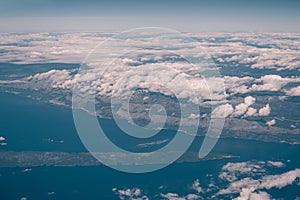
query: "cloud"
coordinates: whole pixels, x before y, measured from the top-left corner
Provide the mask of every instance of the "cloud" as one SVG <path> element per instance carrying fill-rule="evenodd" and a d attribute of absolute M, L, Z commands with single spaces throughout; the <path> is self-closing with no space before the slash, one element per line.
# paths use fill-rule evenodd
<path fill-rule="evenodd" d="M 300 178 L 300 169 L 296 169 L 279 175 L 273 175 L 265 176 L 263 177 L 259 186 L 259 188 L 263 188 L 270 189 L 275 187 L 280 189 L 286 186 L 291 184 L 298 178 Z"/>
<path fill-rule="evenodd" d="M 186 200 L 197 200 L 202 199 L 199 195 L 193 194 L 189 194 L 187 195 L 186 196 Z"/>
<path fill-rule="evenodd" d="M 271 120 L 266 122 L 266 125 L 271 126 L 275 125 L 276 124 L 276 120 L 274 119 Z"/>
<path fill-rule="evenodd" d="M 270 104 L 266 104 L 266 106 L 262 107 L 264 108 L 259 109 L 258 114 L 260 116 L 268 116 L 270 113 L 271 109 L 269 105 Z"/>
<path fill-rule="evenodd" d="M 117 195 L 118 195 L 121 200 L 125 199 L 136 200 L 149 200 L 149 198 L 145 195 L 144 195 L 142 190 L 140 188 L 124 189 L 123 190 L 121 189 L 118 190 L 117 188 L 113 188 L 112 191 Z"/>
<path fill-rule="evenodd" d="M 286 95 L 293 96 L 300 96 L 300 86 L 296 87 L 295 87 L 285 91 Z"/>
<path fill-rule="evenodd" d="M 197 200 L 201 199 L 201 197 L 195 194 L 189 194 L 185 196 L 179 196 L 178 194 L 174 193 L 168 193 L 166 194 L 161 194 L 161 197 L 165 198 L 163 199 L 174 200 Z"/>
<path fill-rule="evenodd" d="M 267 163 L 273 166 L 280 168 L 284 166 L 284 163 L 279 161 L 275 162 L 277 161 L 268 161 Z"/>
<path fill-rule="evenodd" d="M 282 188 L 293 183 L 297 178 L 300 178 L 300 169 L 296 169 L 283 173 L 284 174 L 273 175 L 269 175 L 263 176 L 259 179 L 255 179 L 248 177 L 239 180 L 233 181 L 231 181 L 229 186 L 225 189 L 219 190 L 218 195 L 230 194 L 235 193 L 240 193 L 240 199 L 252 199 L 250 198 L 254 193 L 254 197 L 255 196 L 261 192 L 260 190 L 275 188 L 281 189 Z M 260 194 L 266 197 L 268 196 L 265 194 Z"/>
<path fill-rule="evenodd" d="M 281 76 L 277 75 L 267 75 L 263 76 L 259 79 L 256 80 L 256 82 L 261 82 L 263 83 L 259 85 L 255 84 L 254 83 L 250 89 L 252 91 L 278 91 L 284 86 L 288 83 L 295 82 L 299 82 L 300 80 L 297 78 L 282 78 Z"/>
<path fill-rule="evenodd" d="M 144 147 L 145 148 L 146 147 L 158 145 L 165 143 L 169 141 L 169 139 L 163 139 L 165 140 L 161 140 L 145 143 L 139 144 L 136 146 L 140 147 Z"/>
<path fill-rule="evenodd" d="M 67 89 L 71 89 L 74 83 L 73 77 L 71 75 L 71 71 L 67 70 L 58 70 L 54 69 L 47 72 L 35 74 L 36 75 L 30 76 L 27 79 L 27 80 L 32 87 L 35 88 L 52 88 Z"/>
<path fill-rule="evenodd" d="M 251 107 L 249 107 L 247 111 L 244 116 L 244 117 L 255 116 L 257 115 L 257 109 L 255 109 Z"/>
<path fill-rule="evenodd" d="M 225 79 L 225 85 L 228 90 L 233 94 L 237 94 L 239 93 L 244 94 L 252 92 L 263 91 L 270 91 L 275 92 L 279 91 L 288 84 L 291 83 L 298 83 L 300 82 L 300 78 L 298 77 L 282 77 L 279 75 L 275 75 L 269 74 L 271 75 L 266 75 L 259 77 L 261 78 L 241 77 L 224 77 Z"/>
<path fill-rule="evenodd" d="M 212 118 L 225 118 L 232 114 L 234 110 L 232 106 L 233 105 L 231 105 L 227 103 L 228 104 L 224 104 L 217 107 L 212 111 Z"/>
<path fill-rule="evenodd" d="M 267 116 L 270 114 L 271 110 L 271 109 L 268 103 L 263 107 L 258 110 L 260 111 L 257 111 L 257 109 L 250 107 L 250 106 L 254 104 L 256 100 L 256 98 L 251 96 L 248 96 L 244 98 L 244 102 L 237 104 L 233 109 L 233 106 L 227 103 L 228 104 L 224 104 L 217 107 L 212 111 L 212 117 L 218 118 L 222 118 L 230 116 L 234 117 L 238 117 L 243 115 L 243 117 L 258 116 Z"/>
<path fill-rule="evenodd" d="M 240 191 L 240 196 L 236 198 L 233 199 L 236 200 L 270 200 L 271 198 L 271 197 L 268 193 L 260 191 L 261 192 L 254 192 L 254 189 L 252 188 L 243 188 L 241 192 Z"/>
<path fill-rule="evenodd" d="M 242 162 L 234 163 L 230 162 L 228 163 L 222 167 L 222 171 L 219 175 L 219 178 L 223 180 L 225 180 L 229 182 L 232 182 L 238 179 L 238 176 L 243 175 L 245 174 L 251 176 L 249 175 L 260 173 L 266 172 L 265 171 L 264 167 L 263 169 L 264 162 L 256 163 L 246 162 Z"/>
<path fill-rule="evenodd" d="M 200 115 L 198 114 L 191 113 L 189 117 L 187 118 L 192 119 L 196 119 L 200 118 Z"/>
<path fill-rule="evenodd" d="M 183 197 L 179 197 L 179 195 L 175 193 L 168 193 L 166 194 L 161 194 L 161 197 L 165 198 L 163 199 L 174 200 L 187 200 Z"/>
<path fill-rule="evenodd" d="M 238 116 L 242 115 L 247 111 L 248 107 L 255 103 L 256 100 L 257 99 L 251 96 L 247 96 L 246 98 L 245 96 L 244 103 L 239 103 L 241 104 L 236 105 L 234 111 L 233 116 Z"/>
<path fill-rule="evenodd" d="M 6 138 L 2 136 L 0 136 L 0 141 L 5 141 Z"/>
<path fill-rule="evenodd" d="M 198 193 L 204 192 L 202 191 L 204 190 L 200 187 L 200 183 L 199 179 L 196 179 L 193 183 L 192 188 Z"/>

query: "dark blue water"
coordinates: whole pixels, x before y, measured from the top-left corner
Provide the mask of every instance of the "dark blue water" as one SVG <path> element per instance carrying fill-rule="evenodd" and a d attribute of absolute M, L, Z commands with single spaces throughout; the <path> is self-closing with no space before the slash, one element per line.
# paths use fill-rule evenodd
<path fill-rule="evenodd" d="M 284 169 L 278 169 L 274 170 L 274 174 L 281 173 L 300 167 L 299 155 L 300 151 L 300 145 L 293 145 L 261 142 L 257 141 L 233 139 L 220 139 L 212 153 L 223 153 L 240 156 L 239 158 L 194 162 L 196 163 L 175 163 L 168 167 L 158 171 L 144 174 L 129 174 L 116 171 L 105 166 L 75 167 L 51 167 L 47 166 L 33 167 L 31 172 L 22 172 L 23 168 L 16 167 L 12 168 L 0 168 L 0 200 L 12 200 L 27 196 L 27 199 L 56 199 L 60 200 L 71 199 L 118 199 L 118 196 L 112 192 L 112 188 L 123 189 L 137 187 L 142 188 L 145 194 L 152 199 L 160 199 L 159 193 L 175 192 L 181 195 L 185 195 L 191 191 L 191 184 L 195 179 L 199 179 L 204 189 L 211 181 L 212 177 L 206 175 L 211 173 L 216 180 L 223 165 L 230 161 L 235 162 L 253 160 L 279 160 L 285 162 L 291 160 Z M 0 136 L 6 137 L 7 146 L 0 146 L 1 150 L 26 151 L 55 151 L 78 152 L 86 151 L 77 134 L 73 122 L 71 109 L 43 103 L 39 103 L 33 100 L 11 94 L 1 93 L 0 98 L 1 117 L 0 118 Z M 271 191 L 273 196 L 291 199 L 299 195 L 299 186 L 292 185 L 283 189 L 284 193 L 280 190 L 275 189 Z M 202 139 L 200 138 L 195 141 L 190 150 L 195 151 L 199 149 Z M 110 126 L 114 123 L 110 120 L 104 120 L 103 122 L 106 126 Z M 217 183 L 221 188 L 223 182 Z M 49 196 L 48 192 L 56 192 Z M 161 189 L 157 189 L 161 186 L 165 186 Z"/>

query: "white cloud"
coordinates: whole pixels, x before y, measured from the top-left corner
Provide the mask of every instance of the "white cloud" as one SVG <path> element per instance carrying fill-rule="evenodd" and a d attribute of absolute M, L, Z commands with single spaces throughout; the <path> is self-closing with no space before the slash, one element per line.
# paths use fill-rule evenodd
<path fill-rule="evenodd" d="M 176 193 L 172 193 L 162 194 L 161 192 L 161 197 L 165 199 L 172 200 L 198 200 L 202 198 L 198 195 L 194 194 L 188 194 L 185 196 L 180 196 Z"/>
<path fill-rule="evenodd" d="M 251 116 L 256 116 L 257 114 L 257 109 L 255 109 L 251 107 L 250 106 L 244 116 L 246 117 Z"/>
<path fill-rule="evenodd" d="M 220 195 L 226 194 L 239 193 L 241 194 L 241 199 L 243 196 L 250 197 L 253 193 L 254 192 L 258 192 L 261 190 L 265 189 L 278 188 L 280 189 L 287 186 L 288 185 L 292 184 L 297 178 L 300 178 L 300 169 L 295 169 L 282 174 L 276 175 L 268 175 L 264 176 L 261 178 L 256 180 L 249 177 L 239 180 L 231 182 L 229 186 L 225 189 L 220 190 L 218 193 Z"/>
<path fill-rule="evenodd" d="M 203 190 L 201 186 L 200 187 L 200 183 L 199 179 L 196 179 L 193 184 L 192 187 L 197 193 L 199 193 L 203 192 Z"/>
<path fill-rule="evenodd" d="M 279 175 L 271 175 L 263 177 L 259 186 L 259 188 L 263 188 L 270 189 L 275 187 L 280 189 L 286 186 L 291 184 L 298 178 L 300 178 L 300 169 L 296 169 Z"/>
<path fill-rule="evenodd" d="M 234 111 L 233 116 L 238 116 L 242 115 L 246 112 L 247 112 L 249 106 L 253 105 L 255 102 L 256 100 L 257 99 L 251 96 L 247 96 L 246 98 L 245 96 L 244 102 L 237 105 L 235 107 Z"/>
<path fill-rule="evenodd" d="M 300 96 L 300 86 L 296 87 L 295 87 L 285 91 L 286 94 L 290 96 Z"/>
<path fill-rule="evenodd" d="M 271 120 L 266 122 L 266 125 L 271 126 L 275 125 L 276 124 L 276 120 L 274 119 Z"/>
<path fill-rule="evenodd" d="M 249 77 L 240 77 L 242 78 L 236 77 L 224 77 L 225 79 L 225 85 L 228 90 L 232 93 L 235 94 L 239 93 L 244 94 L 251 92 L 262 91 L 272 91 L 274 92 L 279 91 L 289 83 L 298 83 L 300 82 L 300 78 L 298 77 L 282 77 L 279 75 L 274 75 L 270 74 L 272 75 L 265 75 L 261 77 L 256 79 Z M 298 89 L 296 88 L 289 93 L 293 94 L 293 93 L 297 94 Z M 288 92 L 290 91 L 285 91 Z"/>
<path fill-rule="evenodd" d="M 240 191 L 240 196 L 236 198 L 233 199 L 236 200 L 267 200 L 271 199 L 271 197 L 268 193 L 264 192 L 261 192 L 261 191 L 257 193 L 258 192 L 254 192 L 254 188 L 243 188 L 241 192 Z"/>
<path fill-rule="evenodd" d="M 140 188 L 124 189 L 125 190 L 120 189 L 118 190 L 117 188 L 113 188 L 112 190 L 115 194 L 119 196 L 119 198 L 123 200 L 123 199 L 138 200 L 149 200 L 149 198 L 145 195 L 143 194 L 141 189 Z"/>
<path fill-rule="evenodd" d="M 41 73 L 36 74 L 32 76 L 29 76 L 27 79 L 31 85 L 31 86 L 39 88 L 52 88 L 69 89 L 73 86 L 74 82 L 72 79 L 73 78 L 70 74 L 71 72 L 67 70 L 55 70 L 55 69 L 47 72 Z"/>
<path fill-rule="evenodd" d="M 153 146 L 165 143 L 169 141 L 169 139 L 163 139 L 165 140 L 161 140 L 145 143 L 139 144 L 136 146 L 141 147 L 146 147 Z"/>
<path fill-rule="evenodd" d="M 191 113 L 189 117 L 187 118 L 192 119 L 196 119 L 200 118 L 200 114 L 197 114 Z"/>
<path fill-rule="evenodd" d="M 279 161 L 268 161 L 268 165 L 269 163 L 271 165 L 279 168 L 284 166 L 284 163 Z"/>
<path fill-rule="evenodd" d="M 198 195 L 194 194 L 190 194 L 186 195 L 186 200 L 198 200 L 202 198 Z"/>
<path fill-rule="evenodd" d="M 186 200 L 185 197 L 180 197 L 178 194 L 174 193 L 168 193 L 166 194 L 161 194 L 161 197 L 165 198 L 163 199 L 174 200 Z"/>
<path fill-rule="evenodd" d="M 278 91 L 284 86 L 288 83 L 295 82 L 299 82 L 300 80 L 297 78 L 282 78 L 281 76 L 277 75 L 267 75 L 263 76 L 259 79 L 256 80 L 256 82 L 261 82 L 263 83 L 259 85 L 255 84 L 254 83 L 250 89 L 252 91 Z"/>
<path fill-rule="evenodd" d="M 258 114 L 260 116 L 268 116 L 270 113 L 271 109 L 269 105 L 270 104 L 266 104 L 266 106 L 262 107 L 264 108 L 259 109 Z"/>
<path fill-rule="evenodd" d="M 228 163 L 222 167 L 222 171 L 219 175 L 219 178 L 225 180 L 229 182 L 233 182 L 233 181 L 237 180 L 239 175 L 247 174 L 248 175 L 265 172 L 265 170 L 262 165 L 266 164 L 263 162 L 258 163 L 244 162 L 240 162 L 234 163 L 230 162 Z"/>
<path fill-rule="evenodd" d="M 228 104 L 224 104 L 217 107 L 212 111 L 212 118 L 225 118 L 232 114 L 234 110 L 233 109 L 232 105 L 231 105 L 227 103 Z"/>
<path fill-rule="evenodd" d="M 0 137 L 0 141 L 5 141 L 5 137 L 1 136 Z"/>

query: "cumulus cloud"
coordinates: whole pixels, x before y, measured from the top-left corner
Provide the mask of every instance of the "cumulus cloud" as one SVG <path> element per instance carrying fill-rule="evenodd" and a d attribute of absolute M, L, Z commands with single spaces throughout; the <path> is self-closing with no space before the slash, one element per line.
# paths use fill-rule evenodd
<path fill-rule="evenodd" d="M 117 188 L 113 188 L 112 191 L 117 195 L 118 195 L 121 200 L 127 199 L 134 200 L 149 200 L 149 198 L 145 195 L 143 193 L 141 189 L 140 188 L 124 189 L 123 190 L 121 189 L 118 190 Z"/>
<path fill-rule="evenodd" d="M 233 115 L 235 116 L 239 116 L 244 114 L 248 109 L 248 107 L 255 103 L 256 100 L 257 99 L 251 96 L 247 96 L 246 98 L 245 96 L 244 102 L 237 105 L 235 107 Z"/>
<path fill-rule="evenodd" d="M 192 187 L 197 193 L 199 193 L 203 192 L 203 190 L 201 186 L 200 187 L 200 183 L 199 179 L 196 179 L 193 184 Z"/>
<path fill-rule="evenodd" d="M 5 141 L 5 137 L 1 136 L 0 137 L 0 141 Z"/>
<path fill-rule="evenodd" d="M 285 91 L 286 95 L 291 96 L 300 96 L 300 86 L 296 87 L 295 87 Z"/>
<path fill-rule="evenodd" d="M 257 109 L 251 107 L 250 106 L 244 116 L 246 117 L 251 116 L 256 116 L 257 114 Z"/>
<path fill-rule="evenodd" d="M 300 169 L 296 169 L 279 175 L 271 175 L 265 176 L 263 177 L 259 186 L 259 188 L 263 188 L 270 189 L 274 187 L 277 188 L 281 189 L 282 188 L 293 183 L 297 178 L 300 178 Z"/>
<path fill-rule="evenodd" d="M 217 195 L 231 194 L 235 193 L 239 193 L 240 195 L 241 196 L 236 199 L 256 199 L 253 197 L 259 197 L 268 199 L 271 197 L 266 193 L 262 193 L 261 189 L 262 190 L 274 188 L 278 188 L 280 189 L 287 186 L 288 185 L 292 184 L 297 178 L 300 178 L 300 169 L 296 169 L 281 174 L 273 175 L 265 175 L 258 179 L 254 179 L 250 177 L 243 178 L 239 180 L 230 180 L 230 182 L 229 186 L 225 189 L 220 190 Z M 240 170 L 240 167 L 233 165 L 234 166 L 232 170 Z M 246 167 L 248 168 L 241 168 L 244 169 L 241 171 L 245 171 L 245 169 L 247 169 L 246 171 L 250 171 L 251 167 L 250 168 Z M 273 164 L 275 164 L 271 166 L 280 166 L 281 168 L 281 164 L 277 163 Z M 229 167 L 227 166 L 226 168 L 224 165 L 225 169 Z"/>
<path fill-rule="evenodd" d="M 224 104 L 217 107 L 212 111 L 212 118 L 223 118 L 227 117 L 232 114 L 234 110 L 232 106 L 233 105 L 231 105 L 227 103 L 228 104 Z"/>
<path fill-rule="evenodd" d="M 219 175 L 219 178 L 223 180 L 225 180 L 229 182 L 232 182 L 238 179 L 238 176 L 246 174 L 246 175 L 250 175 L 254 174 L 261 173 L 265 172 L 265 170 L 262 166 L 266 163 L 264 162 L 255 163 L 247 162 L 242 162 L 234 163 L 230 162 L 228 163 L 222 167 L 222 171 Z"/>
<path fill-rule="evenodd" d="M 258 110 L 254 108 L 250 107 L 251 106 L 255 103 L 256 99 L 257 98 L 250 96 L 248 96 L 244 98 L 244 102 L 238 104 L 234 107 L 230 104 L 227 103 L 219 106 L 215 108 L 212 112 L 212 117 L 218 118 L 222 118 L 230 116 L 237 117 L 241 116 L 245 117 L 256 116 L 267 116 L 270 114 L 271 110 L 271 109 L 268 103 L 263 107 Z"/>
<path fill-rule="evenodd" d="M 271 165 L 279 168 L 284 166 L 284 163 L 279 161 L 268 161 L 268 165 L 269 163 Z"/>
<path fill-rule="evenodd" d="M 268 36 L 251 33 L 246 34 L 238 33 L 229 35 L 225 33 L 194 33 L 190 36 L 202 39 L 196 42 L 204 47 L 211 56 L 221 62 L 226 62 L 233 66 L 237 66 L 241 65 L 257 69 L 275 69 L 279 71 L 286 70 L 294 70 L 299 68 L 300 64 L 299 48 L 300 42 L 299 35 L 290 33 L 289 35 L 282 33 L 281 34 L 267 33 Z M 94 46 L 112 36 L 108 33 L 101 34 L 93 33 L 67 33 L 56 35 L 48 33 L 37 33 L 35 34 L 0 34 L 1 50 L 8 53 L 1 54 L 0 59 L 1 62 L 14 62 L 29 63 L 56 62 L 80 63 Z M 189 47 L 193 44 L 184 44 L 179 39 L 176 43 L 179 48 Z M 148 61 L 149 58 L 142 57 L 139 61 Z M 150 59 L 154 60 L 160 60 L 160 55 Z M 26 44 L 26 48 L 21 46 Z M 159 40 L 159 38 L 154 39 Z"/>
<path fill-rule="evenodd" d="M 189 194 L 185 196 L 179 196 L 178 194 L 174 193 L 169 193 L 165 194 L 161 194 L 161 196 L 163 199 L 172 200 L 199 200 L 201 197 L 199 195 L 193 194 Z"/>
<path fill-rule="evenodd" d="M 271 126 L 275 125 L 276 124 L 276 120 L 274 119 L 271 120 L 266 122 L 266 125 Z"/>
<path fill-rule="evenodd" d="M 270 113 L 271 109 L 268 103 L 267 105 L 260 109 L 259 108 L 258 115 L 261 116 L 268 116 Z"/>
<path fill-rule="evenodd" d="M 175 193 L 169 193 L 165 194 L 161 194 L 161 198 L 162 197 L 169 200 L 187 200 L 183 197 L 179 197 L 179 195 Z"/>
<path fill-rule="evenodd" d="M 240 191 L 240 196 L 236 198 L 233 199 L 236 200 L 267 200 L 271 199 L 271 197 L 268 193 L 260 191 L 255 193 L 254 188 L 243 188 L 241 192 Z"/>
<path fill-rule="evenodd" d="M 279 91 L 287 85 L 287 84 L 292 83 L 298 83 L 300 82 L 300 78 L 298 77 L 282 77 L 279 75 L 275 75 L 269 74 L 271 75 L 267 75 L 261 76 L 262 77 L 256 79 L 249 77 L 225 77 L 225 83 L 226 87 L 231 93 L 235 94 L 239 93 L 244 94 L 252 92 L 263 91 L 270 91 L 274 92 Z M 297 95 L 297 90 L 296 88 L 289 93 L 293 94 L 295 92 Z M 286 93 L 289 92 L 290 91 L 286 91 Z"/>
<path fill-rule="evenodd" d="M 54 69 L 47 72 L 41 73 L 36 74 L 27 78 L 31 86 L 39 88 L 54 88 L 65 89 L 69 89 L 73 86 L 74 82 L 73 78 L 71 75 L 71 71 L 67 70 L 56 70 Z"/>
<path fill-rule="evenodd" d="M 282 78 L 281 76 L 277 75 L 267 75 L 263 76 L 259 79 L 256 80 L 256 82 L 261 82 L 263 83 L 259 85 L 254 83 L 250 89 L 252 91 L 276 91 L 280 90 L 283 86 L 290 82 L 294 82 L 294 79 L 290 78 Z M 296 80 L 298 81 L 297 78 Z"/>

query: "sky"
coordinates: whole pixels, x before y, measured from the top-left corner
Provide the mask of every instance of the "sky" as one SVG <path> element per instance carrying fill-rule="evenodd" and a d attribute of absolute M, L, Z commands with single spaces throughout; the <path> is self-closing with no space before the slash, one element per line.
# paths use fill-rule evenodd
<path fill-rule="evenodd" d="M 175 29 L 180 31 L 195 32 L 300 32 L 300 1 L 294 0 L 279 1 L 275 0 L 209 0 L 162 1 L 156 0 L 147 1 L 137 0 L 120 1 L 112 0 L 101 1 L 92 0 L 9 0 L 0 0 L 0 32 L 25 32 L 48 31 L 52 32 L 69 31 L 75 32 L 80 31 L 92 32 L 95 31 L 121 31 L 133 28 L 142 27 L 161 27 Z"/>

